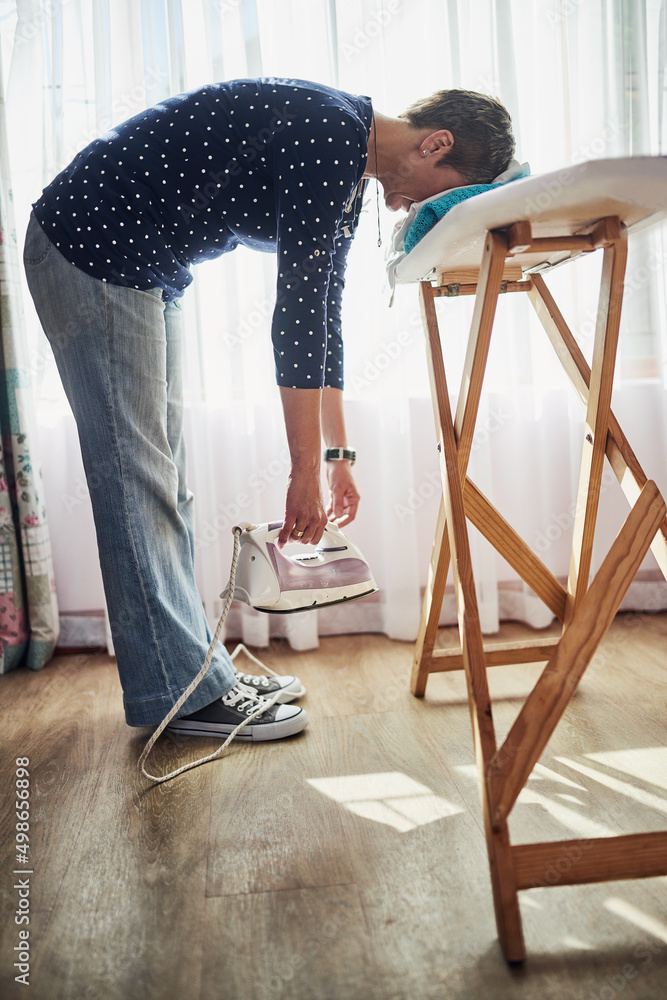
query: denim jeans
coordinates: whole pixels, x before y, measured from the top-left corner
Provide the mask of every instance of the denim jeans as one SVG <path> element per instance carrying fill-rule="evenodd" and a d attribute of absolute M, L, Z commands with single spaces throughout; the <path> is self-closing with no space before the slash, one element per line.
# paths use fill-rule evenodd
<path fill-rule="evenodd" d="M 181 310 L 178 302 L 163 304 L 160 290 L 140 291 L 96 279 L 69 263 L 51 243 L 32 214 L 27 232 L 23 258 L 29 287 L 41 323 L 53 350 L 62 381 L 76 420 L 95 523 L 104 587 L 128 725 L 157 725 L 200 669 L 211 639 L 194 573 L 193 498 L 186 485 L 181 368 Z M 224 647 L 219 643 L 209 671 L 179 713 L 190 713 L 220 697 L 235 684 L 234 668 Z"/>

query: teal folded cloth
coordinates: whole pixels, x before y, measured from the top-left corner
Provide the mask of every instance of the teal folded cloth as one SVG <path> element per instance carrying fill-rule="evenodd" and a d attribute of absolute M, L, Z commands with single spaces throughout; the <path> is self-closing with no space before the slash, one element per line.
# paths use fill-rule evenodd
<path fill-rule="evenodd" d="M 502 182 L 494 184 L 481 184 L 458 188 L 445 193 L 441 198 L 429 202 L 421 207 L 404 239 L 404 249 L 407 254 L 415 247 L 442 217 L 457 204 L 469 198 L 497 187 L 504 186 Z"/>

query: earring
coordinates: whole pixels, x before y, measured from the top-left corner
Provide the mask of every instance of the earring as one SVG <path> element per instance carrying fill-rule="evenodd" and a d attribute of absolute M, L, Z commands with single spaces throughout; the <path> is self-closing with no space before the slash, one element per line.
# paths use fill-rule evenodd
<path fill-rule="evenodd" d="M 427 155 L 428 151 L 429 150 L 425 149 L 423 150 L 422 151 L 422 155 L 425 156 Z"/>

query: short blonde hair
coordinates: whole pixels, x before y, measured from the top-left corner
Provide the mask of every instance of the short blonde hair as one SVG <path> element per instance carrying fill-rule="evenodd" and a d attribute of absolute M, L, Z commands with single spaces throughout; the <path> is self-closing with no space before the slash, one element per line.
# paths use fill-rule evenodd
<path fill-rule="evenodd" d="M 454 138 L 454 146 L 440 159 L 440 165 L 452 167 L 464 177 L 468 184 L 489 183 L 507 168 L 514 154 L 515 144 L 510 115 L 504 106 L 495 98 L 476 92 L 459 89 L 440 90 L 429 97 L 417 101 L 399 116 L 408 120 L 416 129 L 449 130 Z"/>

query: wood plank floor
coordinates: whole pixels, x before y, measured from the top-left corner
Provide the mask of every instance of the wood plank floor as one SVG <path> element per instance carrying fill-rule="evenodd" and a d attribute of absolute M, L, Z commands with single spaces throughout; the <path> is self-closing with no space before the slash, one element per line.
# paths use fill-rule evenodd
<path fill-rule="evenodd" d="M 268 745 L 234 744 L 223 758 L 159 787 L 147 787 L 135 765 L 149 731 L 126 728 L 114 663 L 108 656 L 61 656 L 40 674 L 21 670 L 0 678 L 0 715 L 2 730 L 0 996 L 42 1000 L 256 1000 L 565 1000 L 664 1000 L 667 996 L 667 878 L 523 892 L 520 896 L 529 959 L 523 967 L 508 968 L 497 946 L 463 675 L 432 675 L 425 700 L 414 699 L 407 688 L 413 645 L 370 635 L 323 639 L 317 653 L 294 653 L 282 642 L 259 654 L 276 670 L 301 676 L 311 723 L 303 735 Z M 513 843 L 667 829 L 667 614 L 618 616 L 510 820 Z M 30 988 L 14 982 L 19 927 L 14 922 L 14 760 L 28 755 L 31 775 Z M 531 665 L 489 670 L 498 736 L 504 736 L 541 668 Z M 215 747 L 213 741 L 163 737 L 152 762 L 164 770 Z M 502 639 L 534 637 L 535 633 L 516 625 L 503 625 Z M 441 630 L 439 643 L 455 644 L 453 630 Z"/>

